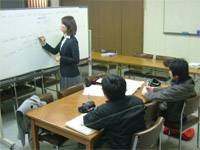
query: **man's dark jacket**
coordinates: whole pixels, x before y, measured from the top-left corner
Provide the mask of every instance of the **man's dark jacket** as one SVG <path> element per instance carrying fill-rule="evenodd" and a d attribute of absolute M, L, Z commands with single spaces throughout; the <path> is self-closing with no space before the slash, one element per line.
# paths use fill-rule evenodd
<path fill-rule="evenodd" d="M 196 96 L 195 87 L 194 81 L 189 77 L 188 79 L 182 82 L 176 81 L 171 81 L 171 86 L 170 86 L 166 88 L 155 88 L 153 92 L 146 93 L 144 96 L 148 99 L 151 100 L 157 100 L 162 102 L 165 110 L 162 110 L 165 118 L 165 120 L 173 122 L 179 122 L 180 118 L 181 111 L 185 100 L 194 96 Z"/>
<path fill-rule="evenodd" d="M 138 98 L 134 96 L 125 96 L 124 98 L 116 101 L 108 101 L 104 104 L 100 106 L 95 110 L 90 112 L 85 116 L 84 117 L 84 124 L 88 127 L 99 130 L 104 128 L 103 134 L 103 138 L 110 145 L 112 149 L 130 149 L 132 137 L 132 135 L 136 132 L 145 128 L 144 117 L 144 105 L 141 99 Z"/>

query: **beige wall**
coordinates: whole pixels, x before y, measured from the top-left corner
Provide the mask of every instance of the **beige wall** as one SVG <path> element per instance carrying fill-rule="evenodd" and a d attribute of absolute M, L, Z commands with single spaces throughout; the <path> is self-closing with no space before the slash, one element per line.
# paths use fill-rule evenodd
<path fill-rule="evenodd" d="M 163 19 L 164 13 L 163 15 L 164 9 L 164 0 L 145 0 L 144 7 L 144 36 L 143 49 L 145 53 L 149 53 L 163 55 L 178 57 L 181 57 L 186 59 L 191 62 L 200 62 L 200 37 L 175 35 L 169 35 L 163 34 Z"/>
<path fill-rule="evenodd" d="M 59 0 L 51 0 L 51 7 L 59 7 Z"/>

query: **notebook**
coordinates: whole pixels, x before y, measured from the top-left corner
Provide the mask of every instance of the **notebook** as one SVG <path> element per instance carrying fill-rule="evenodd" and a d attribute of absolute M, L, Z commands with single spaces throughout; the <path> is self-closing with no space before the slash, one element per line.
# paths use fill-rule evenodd
<path fill-rule="evenodd" d="M 87 114 L 81 114 L 81 115 L 65 123 L 65 126 L 70 128 L 85 135 L 89 135 L 94 133 L 98 131 L 87 127 L 83 124 L 83 116 Z"/>

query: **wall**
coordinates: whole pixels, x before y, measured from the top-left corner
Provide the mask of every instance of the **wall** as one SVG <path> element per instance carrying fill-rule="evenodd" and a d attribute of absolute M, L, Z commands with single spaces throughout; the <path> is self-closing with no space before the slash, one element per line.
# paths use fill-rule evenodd
<path fill-rule="evenodd" d="M 164 0 L 145 0 L 144 7 L 144 34 L 143 49 L 145 53 L 148 53 L 162 55 L 178 57 L 180 57 L 184 58 L 190 62 L 200 62 L 200 37 L 190 36 L 173 35 L 169 35 L 163 34 L 163 20 L 164 13 L 163 15 L 164 9 Z"/>
<path fill-rule="evenodd" d="M 52 7 L 59 7 L 59 0 L 50 0 L 51 6 Z"/>
<path fill-rule="evenodd" d="M 25 6 L 25 1 L 23 0 L 0 0 L 0 8 L 6 9 L 7 8 L 24 8 Z"/>

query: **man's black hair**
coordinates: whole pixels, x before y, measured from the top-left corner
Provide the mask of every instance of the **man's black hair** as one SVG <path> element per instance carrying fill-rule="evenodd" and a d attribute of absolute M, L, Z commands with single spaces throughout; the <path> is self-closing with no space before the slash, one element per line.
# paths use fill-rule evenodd
<path fill-rule="evenodd" d="M 188 62 L 184 59 L 176 58 L 174 59 L 169 61 L 168 66 L 170 70 L 171 71 L 173 76 L 177 76 L 179 77 L 178 80 L 180 81 L 184 81 L 188 79 L 189 77 L 189 69 Z"/>
<path fill-rule="evenodd" d="M 122 99 L 124 96 L 125 98 L 126 86 L 126 81 L 121 77 L 117 75 L 115 75 L 111 74 L 113 75 L 108 75 L 103 78 L 102 83 L 102 88 L 105 95 L 108 99 L 108 100 L 112 101 L 116 101 Z"/>

